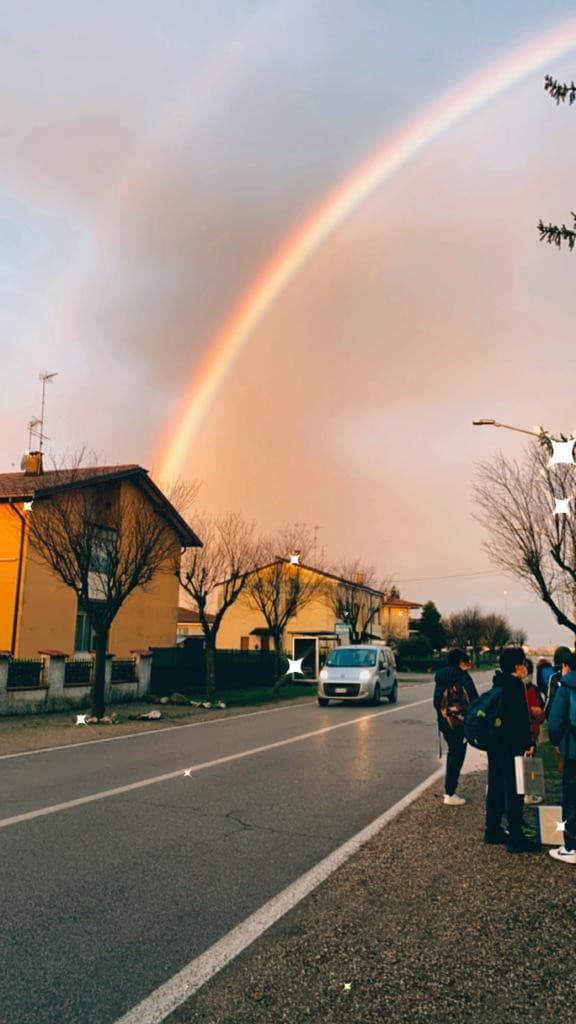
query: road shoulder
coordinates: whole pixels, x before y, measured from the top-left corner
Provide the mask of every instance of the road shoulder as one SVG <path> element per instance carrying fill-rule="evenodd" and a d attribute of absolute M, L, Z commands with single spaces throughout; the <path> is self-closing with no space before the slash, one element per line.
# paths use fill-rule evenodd
<path fill-rule="evenodd" d="M 482 841 L 485 774 L 476 772 L 463 778 L 461 788 L 469 803 L 457 808 L 443 806 L 441 783 L 433 786 L 386 827 L 322 885 L 167 1019 L 172 1024 L 270 1024 L 298 1021 L 410 1024 L 427 1021 L 431 1024 L 503 1024 L 523 1024 L 571 1017 L 576 973 L 575 959 L 568 953 L 576 939 L 576 868 L 555 863 L 546 852 L 536 856 L 513 856 L 503 847 L 485 847 Z"/>

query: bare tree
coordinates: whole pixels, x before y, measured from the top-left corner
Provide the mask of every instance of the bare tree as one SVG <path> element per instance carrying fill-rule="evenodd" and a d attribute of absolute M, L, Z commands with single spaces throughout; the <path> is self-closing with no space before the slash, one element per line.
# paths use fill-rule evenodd
<path fill-rule="evenodd" d="M 77 596 L 78 604 L 85 612 L 94 635 L 95 649 L 95 672 L 91 696 L 93 716 L 101 720 L 105 710 L 105 661 L 111 625 L 126 599 L 138 588 L 145 589 L 159 573 L 172 572 L 180 557 L 180 543 L 173 524 L 163 515 L 162 496 L 151 482 L 152 500 L 136 487 L 111 489 L 105 467 L 88 476 L 79 465 L 69 469 L 60 469 L 50 473 L 50 482 L 46 493 L 38 492 L 29 517 L 29 536 L 33 554 L 48 566 Z"/>
<path fill-rule="evenodd" d="M 258 544 L 255 538 L 255 524 L 246 522 L 240 514 L 230 513 L 220 516 L 212 516 L 206 512 L 195 516 L 195 523 L 202 538 L 203 548 L 191 549 L 184 554 L 179 574 L 180 585 L 193 599 L 197 607 L 205 641 L 206 675 L 206 700 L 213 702 L 216 690 L 215 656 L 218 634 L 224 614 L 238 598 L 246 586 L 247 575 L 258 563 Z M 209 603 L 219 589 L 220 603 L 213 617 L 209 617 Z"/>
<path fill-rule="evenodd" d="M 559 249 L 564 241 L 572 252 L 576 244 L 576 213 L 572 211 L 573 226 L 569 228 L 564 223 L 560 225 L 549 223 L 545 225 L 541 218 L 538 223 L 538 229 L 541 241 L 546 241 L 550 244 L 555 244 Z M 559 82 L 550 75 L 546 75 L 544 88 L 555 100 L 557 105 L 568 100 L 570 107 L 576 100 L 576 86 L 573 81 L 569 84 Z"/>
<path fill-rule="evenodd" d="M 492 613 L 483 617 L 482 641 L 488 647 L 491 653 L 494 653 L 512 640 L 512 633 L 509 622 L 503 615 Z"/>
<path fill-rule="evenodd" d="M 522 628 L 518 628 L 513 630 L 511 636 L 511 642 L 516 645 L 522 647 L 527 641 L 527 635 L 526 631 Z"/>
<path fill-rule="evenodd" d="M 336 619 L 341 621 L 349 628 L 351 644 L 365 643 L 369 638 L 371 626 L 378 621 L 386 591 L 389 587 L 389 581 L 378 579 L 374 567 L 364 565 L 359 559 L 351 562 L 341 562 L 330 571 L 340 580 L 327 579 L 325 586 L 326 599 L 333 611 Z"/>
<path fill-rule="evenodd" d="M 169 485 L 163 488 L 163 492 L 171 504 L 177 511 L 184 520 L 189 521 L 193 507 L 195 507 L 202 484 L 201 481 L 195 480 L 190 481 L 178 476 L 170 482 Z"/>
<path fill-rule="evenodd" d="M 313 546 L 309 527 L 295 527 L 282 529 L 272 536 L 264 539 L 259 549 L 264 564 L 247 578 L 246 591 L 251 607 L 262 613 L 272 637 L 276 659 L 276 682 L 272 691 L 277 693 L 288 676 L 280 674 L 284 635 L 288 622 L 312 601 L 323 594 L 326 578 L 317 570 L 318 566 L 306 567 L 306 560 L 312 552 Z"/>
<path fill-rule="evenodd" d="M 551 610 L 558 624 L 576 633 L 575 601 L 576 597 L 576 520 L 573 509 L 567 514 L 555 511 L 555 499 L 571 499 L 574 482 L 574 466 L 570 464 L 550 464 L 548 456 L 553 450 L 549 436 L 541 430 L 540 442 L 530 443 L 523 464 L 507 459 L 500 453 L 493 460 L 478 464 L 474 492 L 480 511 L 474 516 L 485 528 L 489 537 L 484 546 L 492 561 L 507 573 L 529 587 Z"/>
<path fill-rule="evenodd" d="M 450 644 L 463 648 L 472 647 L 477 656 L 483 641 L 483 619 L 479 606 L 466 608 L 460 612 L 455 612 L 448 616 L 444 623 Z"/>

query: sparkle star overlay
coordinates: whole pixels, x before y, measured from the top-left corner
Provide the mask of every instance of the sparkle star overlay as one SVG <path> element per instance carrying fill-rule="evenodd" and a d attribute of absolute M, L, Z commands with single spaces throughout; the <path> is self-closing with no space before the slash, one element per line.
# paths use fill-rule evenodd
<path fill-rule="evenodd" d="M 558 441 L 550 438 L 550 442 L 552 446 L 553 452 L 552 456 L 548 464 L 550 466 L 560 464 L 574 464 L 573 451 L 576 440 L 574 437 L 567 440 Z"/>
<path fill-rule="evenodd" d="M 288 658 L 289 664 L 286 674 L 298 674 L 303 675 L 302 669 L 301 667 L 304 659 L 302 658 L 295 660 Z"/>
<path fill-rule="evenodd" d="M 570 515 L 569 503 L 571 499 L 570 498 L 563 499 L 555 498 L 555 506 L 553 514 L 556 515 Z"/>
<path fill-rule="evenodd" d="M 565 831 L 566 825 L 566 821 L 562 822 L 558 822 L 556 825 L 556 831 L 563 832 Z"/>
<path fill-rule="evenodd" d="M 301 564 L 300 563 L 300 555 L 298 554 L 292 554 L 290 558 L 290 564 L 297 565 Z"/>
<path fill-rule="evenodd" d="M 87 719 L 88 715 L 86 714 L 78 714 L 76 717 L 76 725 L 87 724 Z"/>

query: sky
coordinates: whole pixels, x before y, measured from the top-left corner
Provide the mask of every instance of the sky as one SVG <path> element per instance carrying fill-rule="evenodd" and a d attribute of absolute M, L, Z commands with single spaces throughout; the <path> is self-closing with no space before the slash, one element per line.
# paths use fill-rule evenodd
<path fill-rule="evenodd" d="M 139 463 L 159 477 L 166 452 L 224 323 L 291 235 L 373 155 L 464 81 L 576 19 L 574 4 L 565 0 L 353 0 L 107 0 L 79 5 L 71 0 L 4 0 L 0 60 L 0 338 L 4 384 L 0 420 L 0 471 L 17 470 L 28 441 L 28 422 L 40 413 L 40 371 L 59 373 L 47 387 L 45 452 L 58 460 L 85 444 L 105 464 Z M 472 604 L 507 615 L 534 645 L 564 643 L 569 636 L 530 592 L 498 571 L 482 549 L 486 534 L 475 520 L 472 481 L 476 464 L 499 452 L 522 458 L 522 435 L 472 426 L 474 418 L 490 417 L 528 429 L 541 423 L 554 433 L 572 433 L 576 420 L 563 393 L 572 374 L 575 255 L 538 242 L 537 220 L 568 221 L 574 201 L 575 110 L 554 104 L 543 90 L 543 74 L 573 78 L 576 48 L 530 74 L 430 141 L 335 228 L 275 298 L 221 377 L 186 448 L 179 474 L 202 482 L 201 503 L 214 511 L 238 509 L 268 530 L 295 521 L 318 527 L 318 546 L 330 560 L 361 558 L 397 581 L 403 597 L 422 602 L 432 598 L 444 615 Z"/>

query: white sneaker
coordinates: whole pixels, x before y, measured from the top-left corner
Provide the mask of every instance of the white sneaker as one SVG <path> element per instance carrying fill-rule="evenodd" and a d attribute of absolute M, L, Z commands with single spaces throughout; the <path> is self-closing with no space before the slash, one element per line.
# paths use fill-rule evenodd
<path fill-rule="evenodd" d="M 465 799 L 455 794 L 451 795 L 445 794 L 443 800 L 444 804 L 448 805 L 457 806 L 462 805 L 466 803 Z"/>
<path fill-rule="evenodd" d="M 550 857 L 569 864 L 576 864 L 576 851 L 567 851 L 562 845 L 562 847 L 549 850 Z"/>

